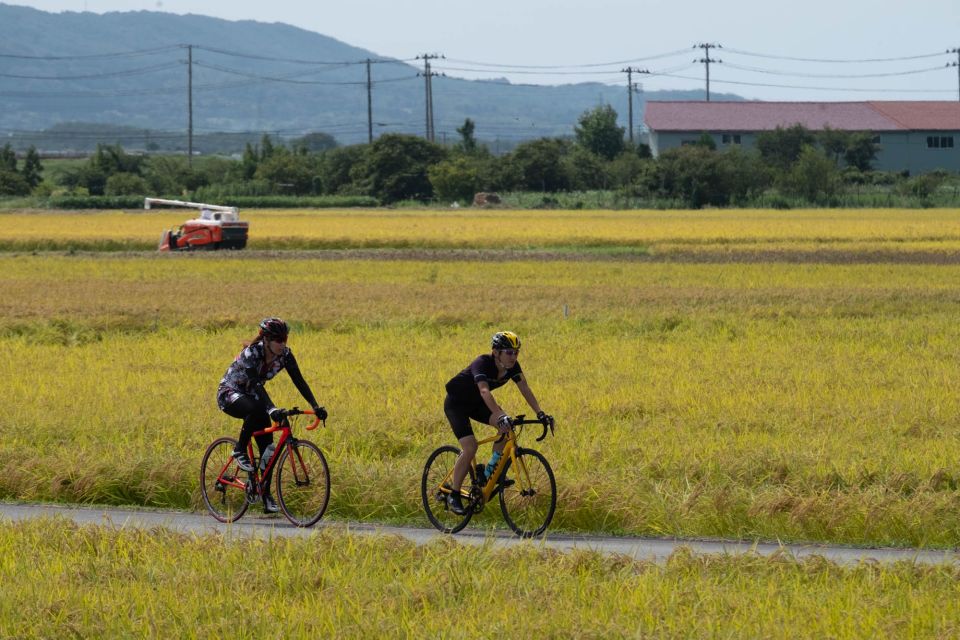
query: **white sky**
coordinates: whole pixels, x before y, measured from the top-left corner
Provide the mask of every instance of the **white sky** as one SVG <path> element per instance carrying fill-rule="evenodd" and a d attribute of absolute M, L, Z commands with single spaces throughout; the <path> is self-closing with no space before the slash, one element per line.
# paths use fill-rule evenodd
<path fill-rule="evenodd" d="M 704 52 L 692 46 L 702 42 L 722 44 L 723 49 L 711 51 L 711 57 L 724 62 L 711 65 L 711 93 L 729 92 L 760 100 L 958 100 L 958 68 L 946 66 L 959 58 L 946 50 L 960 48 L 960 0 L 807 0 L 800 2 L 765 0 L 492 0 L 466 3 L 461 0 L 340 0 L 334 3 L 309 0 L 3 0 L 47 11 L 89 11 L 94 12 L 146 10 L 199 14 L 227 19 L 281 22 L 314 31 L 384 56 L 409 60 L 422 53 L 444 54 L 432 67 L 454 77 L 506 77 L 517 83 L 548 84 L 595 81 L 626 86 L 625 66 L 649 70 L 652 75 L 633 75 L 645 90 L 704 88 L 704 64 L 693 64 Z M 517 67 L 548 66 L 551 73 Z"/>

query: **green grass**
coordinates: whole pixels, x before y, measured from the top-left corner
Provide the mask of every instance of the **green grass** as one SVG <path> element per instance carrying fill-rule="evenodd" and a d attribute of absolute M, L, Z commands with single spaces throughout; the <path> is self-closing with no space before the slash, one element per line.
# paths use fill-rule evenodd
<path fill-rule="evenodd" d="M 216 435 L 237 433 L 239 424 L 218 411 L 213 400 L 218 380 L 260 317 L 277 312 L 295 325 L 291 341 L 308 381 L 332 414 L 327 430 L 310 434 L 329 455 L 333 480 L 330 517 L 424 524 L 418 488 L 423 462 L 434 447 L 453 440 L 442 414 L 443 383 L 479 353 L 497 328 L 518 330 L 525 342 L 522 363 L 543 406 L 558 418 L 557 437 L 536 445 L 553 463 L 561 493 L 553 530 L 608 531 L 648 535 L 709 536 L 943 546 L 960 544 L 960 438 L 960 405 L 951 382 L 960 379 L 957 266 L 870 264 L 708 264 L 605 262 L 478 262 L 276 259 L 271 261 L 198 256 L 182 259 L 41 255 L 0 258 L 0 346 L 14 365 L 0 373 L 0 384 L 8 393 L 6 420 L 0 423 L 0 496 L 5 498 L 200 508 L 196 476 L 203 449 Z M 284 375 L 269 387 L 280 404 L 303 403 Z M 504 406 L 517 413 L 527 409 L 510 386 L 497 393 Z M 477 526 L 503 526 L 495 504 L 477 519 Z"/>
<path fill-rule="evenodd" d="M 464 547 L 447 538 L 421 546 L 390 536 L 358 536 L 327 528 L 307 538 L 258 540 L 217 535 L 184 535 L 161 529 L 146 531 L 74 525 L 54 518 L 0 527 L 0 581 L 9 586 L 0 602 L 0 636 L 21 638 L 80 637 L 211 637 L 466 638 L 487 637 L 600 638 L 623 637 L 666 638 L 949 638 L 960 634 L 957 567 L 865 563 L 845 568 L 816 557 L 801 561 L 783 557 L 696 557 L 681 549 L 664 565 L 586 552 L 558 553 L 539 549 L 535 543 L 507 550 L 486 546 Z"/>

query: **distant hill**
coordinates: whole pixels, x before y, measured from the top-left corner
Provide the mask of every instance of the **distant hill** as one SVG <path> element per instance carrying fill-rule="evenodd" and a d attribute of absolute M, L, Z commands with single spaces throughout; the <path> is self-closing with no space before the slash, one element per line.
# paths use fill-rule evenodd
<path fill-rule="evenodd" d="M 216 132 L 234 133 L 241 140 L 265 131 L 288 139 L 310 132 L 326 132 L 343 145 L 367 141 L 366 59 L 371 59 L 374 135 L 386 132 L 425 133 L 424 82 L 419 64 L 387 59 L 329 37 L 288 25 L 143 11 L 100 14 L 69 12 L 56 14 L 0 3 L 0 141 L 16 133 L 58 127 L 62 139 L 73 134 L 78 147 L 91 140 L 91 127 L 71 127 L 65 123 L 102 123 L 142 130 L 154 146 L 185 146 L 188 111 L 188 54 L 192 54 L 193 122 L 195 137 Z M 511 146 L 521 140 L 550 135 L 570 135 L 580 114 L 600 104 L 610 104 L 618 111 L 623 126 L 627 124 L 627 99 L 625 87 L 588 83 L 554 86 L 515 85 L 505 81 L 475 81 L 435 76 L 433 83 L 434 125 L 437 141 L 457 138 L 456 129 L 469 117 L 476 123 L 476 136 L 489 144 Z M 651 92 L 635 100 L 635 131 L 642 121 L 643 99 L 703 99 L 702 91 L 685 92 Z M 740 99 L 731 95 L 716 95 L 716 99 Z"/>

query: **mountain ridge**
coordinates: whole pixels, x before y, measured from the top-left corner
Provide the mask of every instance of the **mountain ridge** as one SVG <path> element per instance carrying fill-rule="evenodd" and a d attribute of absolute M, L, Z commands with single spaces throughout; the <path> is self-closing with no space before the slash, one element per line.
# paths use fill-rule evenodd
<path fill-rule="evenodd" d="M 371 60 L 373 136 L 388 132 L 424 135 L 426 116 L 422 69 L 408 61 L 384 57 L 328 36 L 278 21 L 228 20 L 195 14 L 180 15 L 146 10 L 97 14 L 86 12 L 53 13 L 0 3 L 0 137 L 40 130 L 65 122 L 109 123 L 158 131 L 185 139 L 188 120 L 188 56 L 192 57 L 193 134 L 269 132 L 280 137 L 293 137 L 310 132 L 327 132 L 343 145 L 367 141 L 367 59 Z M 600 104 L 610 104 L 620 115 L 621 125 L 627 126 L 627 87 L 597 83 L 558 85 L 513 84 L 504 79 L 473 80 L 451 77 L 433 77 L 434 130 L 438 141 L 457 137 L 456 130 L 467 117 L 475 121 L 477 139 L 511 144 L 536 137 L 572 135 L 578 116 Z M 634 129 L 639 132 L 645 98 L 702 99 L 703 91 L 661 91 L 635 97 Z M 717 99 L 742 99 L 734 95 L 715 95 Z"/>

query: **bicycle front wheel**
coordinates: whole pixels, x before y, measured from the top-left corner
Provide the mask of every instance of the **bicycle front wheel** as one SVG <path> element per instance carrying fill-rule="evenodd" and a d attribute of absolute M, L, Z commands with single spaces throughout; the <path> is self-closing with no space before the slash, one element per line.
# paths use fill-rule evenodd
<path fill-rule="evenodd" d="M 321 450 L 310 441 L 298 440 L 285 447 L 277 463 L 276 472 L 276 483 L 278 503 L 287 518 L 297 527 L 309 527 L 316 523 L 323 515 L 328 505 L 330 492 L 330 480 L 327 462 Z"/>
<path fill-rule="evenodd" d="M 501 479 L 502 487 L 499 493 L 500 506 L 505 520 L 511 529 L 518 535 L 524 538 L 538 536 L 544 532 L 552 520 L 556 505 L 557 492 L 555 479 L 552 469 L 543 455 L 533 449 L 517 449 L 516 458 L 505 470 Z"/>
<path fill-rule="evenodd" d="M 421 485 L 421 493 L 424 509 L 429 520 L 440 531 L 446 533 L 455 533 L 463 529 L 470 521 L 473 511 L 468 509 L 465 515 L 457 515 L 448 509 L 447 497 L 451 490 L 449 484 L 453 475 L 453 469 L 457 459 L 461 453 L 459 449 L 451 445 L 445 445 L 435 450 L 429 457 L 424 468 Z"/>
<path fill-rule="evenodd" d="M 203 500 L 212 516 L 220 522 L 228 523 L 236 521 L 244 514 L 248 507 L 245 488 L 246 476 L 238 467 L 232 455 L 237 442 L 234 438 L 224 437 L 213 442 L 207 449 L 202 460 L 200 472 L 200 484 Z"/>

